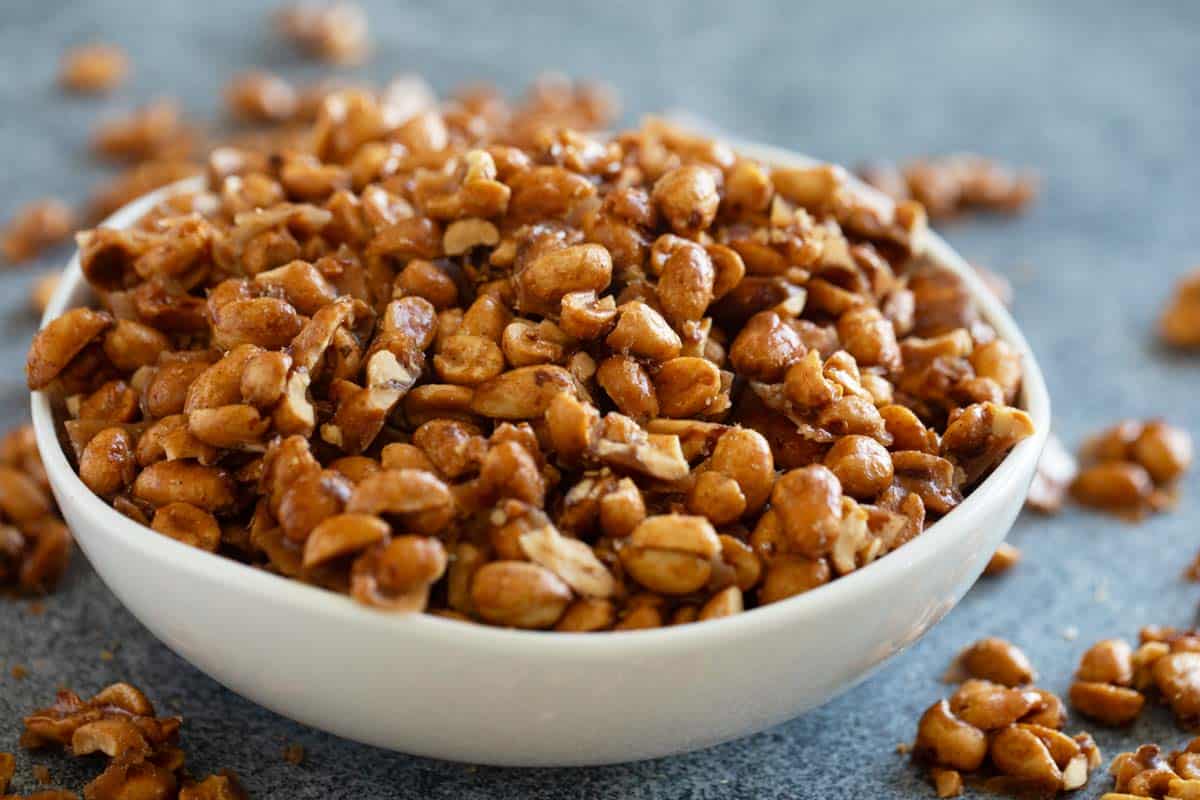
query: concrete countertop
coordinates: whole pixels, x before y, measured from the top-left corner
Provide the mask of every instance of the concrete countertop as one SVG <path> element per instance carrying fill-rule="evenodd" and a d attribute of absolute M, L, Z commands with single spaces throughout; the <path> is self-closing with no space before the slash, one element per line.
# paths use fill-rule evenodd
<path fill-rule="evenodd" d="M 1167 354 L 1153 340 L 1153 323 L 1175 277 L 1199 261 L 1200 5 L 1151 1 L 1112 9 L 1084 0 L 966 4 L 684 2 L 583 4 L 478 2 L 368 2 L 376 55 L 354 73 L 380 80 L 397 72 L 420 71 L 441 91 L 467 80 L 488 79 L 514 91 L 545 67 L 609 81 L 623 94 L 628 118 L 668 107 L 685 107 L 738 134 L 844 162 L 970 149 L 1043 171 L 1046 191 L 1026 217 L 967 221 L 942 231 L 964 255 L 1008 276 L 1017 290 L 1014 310 L 1042 364 L 1053 396 L 1057 431 L 1071 448 L 1088 432 L 1121 416 L 1162 416 L 1200 434 L 1200 359 Z M 1054 519 L 1023 516 L 1011 536 L 1026 558 L 1012 574 L 979 584 L 943 624 L 865 683 L 816 712 L 762 734 L 688 756 L 589 770 L 502 770 L 417 759 L 354 744 L 304 728 L 235 696 L 166 650 L 126 612 L 79 556 L 40 615 L 26 602 L 0 602 L 0 750 L 15 750 L 22 714 L 49 701 L 59 684 L 89 692 L 120 678 L 144 687 L 164 711 L 186 715 L 183 742 L 194 773 L 234 768 L 254 797 L 323 798 L 846 798 L 933 797 L 932 790 L 895 747 L 912 738 L 920 711 L 947 691 L 938 678 L 959 647 L 985 634 L 1006 636 L 1026 649 L 1049 688 L 1064 694 L 1078 656 L 1095 639 L 1135 636 L 1142 624 L 1192 624 L 1200 589 L 1179 577 L 1200 544 L 1195 534 L 1200 480 L 1191 474 L 1175 511 L 1134 526 L 1074 509 Z M 300 79 L 319 74 L 269 36 L 266 6 L 232 0 L 142 3 L 11 0 L 0 9 L 0 220 L 41 194 L 81 201 L 105 171 L 86 157 L 87 134 L 98 118 L 163 94 L 177 95 L 196 117 L 215 117 L 223 80 L 242 68 L 261 65 Z M 26 290 L 38 270 L 66 260 L 61 248 L 34 265 L 0 272 L 0 410 L 7 425 L 28 417 L 21 364 L 35 321 L 26 308 Z M 126 46 L 135 66 L 131 83 L 108 99 L 67 99 L 53 86 L 57 60 L 65 46 L 95 38 Z M 1091 727 L 1107 758 L 1142 741 L 1178 746 L 1189 737 L 1156 707 L 1125 732 Z M 38 754 L 59 784 L 77 790 L 97 771 L 94 762 Z M 29 758 L 20 753 L 16 791 L 33 791 Z M 309 754 L 300 767 L 284 762 L 282 749 L 299 742 Z M 1112 785 L 1102 771 L 1079 796 L 1096 797 Z M 14 663 L 30 671 L 22 681 L 11 676 Z M 753 680 L 754 653 L 746 653 L 747 680 Z"/>

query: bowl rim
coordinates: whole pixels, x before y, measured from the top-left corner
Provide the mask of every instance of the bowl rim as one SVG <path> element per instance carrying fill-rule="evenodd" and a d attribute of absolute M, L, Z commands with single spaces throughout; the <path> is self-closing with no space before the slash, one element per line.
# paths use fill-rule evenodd
<path fill-rule="evenodd" d="M 36 438 L 50 482 L 62 505 L 79 509 L 96 529 L 140 551 L 166 569 L 182 570 L 208 582 L 240 584 L 240 590 L 389 636 L 410 635 L 434 640 L 459 639 L 464 646 L 479 646 L 500 652 L 531 647 L 605 656 L 629 654 L 651 646 L 694 648 L 716 641 L 799 624 L 839 606 L 928 563 L 983 510 L 1019 476 L 1035 467 L 1050 430 L 1050 401 L 1044 378 L 1031 348 L 1011 315 L 978 274 L 939 236 L 930 229 L 925 244 L 925 256 L 962 279 L 985 320 L 1019 353 L 1024 367 L 1021 400 L 1035 427 L 1034 434 L 1014 447 L 992 473 L 953 510 L 896 551 L 815 590 L 739 614 L 698 624 L 596 634 L 504 628 L 466 623 L 425 613 L 396 615 L 361 605 L 349 596 L 282 576 L 162 536 L 121 514 L 86 487 L 68 461 L 57 431 L 49 397 L 45 391 L 31 392 L 31 412 Z M 204 177 L 196 176 L 165 186 L 134 200 L 103 221 L 98 227 L 126 228 L 170 195 L 204 189 Z M 65 312 L 85 286 L 76 248 L 38 328 Z M 789 150 L 719 136 L 741 154 L 770 164 L 805 166 L 820 162 Z M 892 202 L 876 190 L 862 183 L 858 186 L 882 202 Z"/>

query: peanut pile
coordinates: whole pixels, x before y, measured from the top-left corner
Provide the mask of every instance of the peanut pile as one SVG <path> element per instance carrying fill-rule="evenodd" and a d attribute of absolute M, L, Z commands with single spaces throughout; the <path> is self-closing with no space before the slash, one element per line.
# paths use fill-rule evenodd
<path fill-rule="evenodd" d="M 29 387 L 59 397 L 80 475 L 90 489 L 162 534 L 396 611 L 425 611 L 504 626 L 581 631 L 639 628 L 724 616 L 813 589 L 899 547 L 949 511 L 1033 428 L 1027 415 L 1013 406 L 1021 381 L 1020 358 L 978 315 L 961 281 L 922 258 L 923 213 L 916 203 L 891 204 L 865 192 L 833 166 L 769 167 L 659 121 L 606 139 L 562 126 L 596 118 L 594 96 L 563 86 L 557 98 L 514 109 L 480 91 L 434 106 L 421 93 L 336 91 L 325 97 L 310 130 L 269 151 L 224 146 L 208 159 L 208 190 L 165 202 L 131 230 L 96 229 L 80 236 L 82 266 L 99 306 L 71 310 L 36 335 L 26 364 Z M 143 154 L 128 138 L 108 136 L 108 151 Z"/>
<path fill-rule="evenodd" d="M 233 773 L 214 774 L 196 782 L 184 772 L 185 755 L 178 742 L 182 719 L 178 717 L 157 717 L 153 706 L 142 692 L 128 683 L 114 683 L 85 701 L 72 691 L 60 690 L 53 705 L 36 711 L 24 719 L 25 731 L 21 739 L 22 746 L 33 750 L 58 746 L 78 757 L 99 753 L 108 759 L 105 769 L 83 788 L 86 800 L 128 800 L 132 798 L 156 798 L 160 800 L 241 800 L 246 796 Z M 12 775 L 12 755 L 0 753 L 0 793 Z M 71 792 L 56 790 L 45 795 L 60 800 L 77 797 Z"/>
<path fill-rule="evenodd" d="M 1200 634 L 1194 631 L 1150 626 L 1141 630 L 1139 646 L 1135 651 L 1123 639 L 1109 639 L 1096 643 L 1083 656 L 1069 694 L 1072 706 L 1085 715 L 1107 725 L 1127 725 L 1141 713 L 1148 697 L 1157 699 L 1170 707 L 1181 725 L 1193 728 L 1200 719 Z"/>
<path fill-rule="evenodd" d="M 43 593 L 53 589 L 66 568 L 72 547 L 70 532 L 58 515 L 31 426 L 27 425 L 13 429 L 0 437 L 0 589 L 13 589 L 22 593 Z"/>
<path fill-rule="evenodd" d="M 1037 198 L 1039 180 L 1036 173 L 1028 170 L 1015 170 L 980 155 L 964 153 L 915 159 L 901 166 L 883 162 L 870 163 L 859 167 L 858 173 L 862 179 L 897 200 L 915 199 L 923 205 L 932 220 L 947 220 L 973 211 L 984 211 L 1014 214 L 1022 211 Z"/>
<path fill-rule="evenodd" d="M 1194 800 L 1200 797 L 1200 738 L 1189 741 L 1183 751 L 1175 751 L 1166 756 L 1156 744 L 1146 744 L 1131 752 L 1124 752 L 1115 757 L 1108 770 L 1113 778 L 1115 791 L 1102 795 L 1101 800 L 1130 800 L 1134 798 L 1161 798 L 1165 800 Z"/>
<path fill-rule="evenodd" d="M 1136 516 L 1163 510 L 1170 505 L 1172 487 L 1191 466 L 1193 451 L 1190 434 L 1161 420 L 1140 421 L 1123 420 L 1091 438 L 1080 450 L 1081 468 L 1070 484 L 1070 492 L 1077 503 L 1114 513 Z"/>
<path fill-rule="evenodd" d="M 919 722 L 916 741 L 912 750 L 914 759 L 929 766 L 929 774 L 939 798 L 959 795 L 963 787 L 962 773 L 968 773 L 992 790 L 1047 796 L 1078 789 L 1087 783 L 1090 773 L 1101 764 L 1101 754 L 1092 737 L 1086 732 L 1071 736 L 1061 732 L 1066 720 L 1063 704 L 1056 695 L 1032 685 L 1037 676 L 1025 654 L 1009 642 L 994 637 L 979 640 L 962 652 L 955 666 L 966 679 L 950 698 L 939 700 L 924 713 Z"/>

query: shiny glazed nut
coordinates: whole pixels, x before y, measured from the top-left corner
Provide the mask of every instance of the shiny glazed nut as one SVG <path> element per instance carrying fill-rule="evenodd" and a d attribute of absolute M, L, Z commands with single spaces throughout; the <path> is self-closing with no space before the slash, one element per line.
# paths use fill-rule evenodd
<path fill-rule="evenodd" d="M 981 766 L 988 752 L 988 743 L 984 732 L 957 718 L 951 713 L 948 702 L 943 699 L 932 706 L 924 713 L 919 722 L 914 754 L 928 759 L 933 763 L 964 771 L 974 771 Z"/>
<path fill-rule="evenodd" d="M 1129 687 L 1133 680 L 1133 653 L 1128 643 L 1120 639 L 1110 639 L 1098 642 L 1086 651 L 1082 657 L 1075 677 L 1081 681 L 1108 683 Z"/>
<path fill-rule="evenodd" d="M 1064 726 L 1066 719 L 1065 706 L 1057 695 L 1042 689 L 1034 688 L 1030 690 L 1041 698 L 1041 705 L 1039 709 L 1024 717 L 1024 722 L 1054 729 L 1060 729 Z"/>
<path fill-rule="evenodd" d="M 709 599 L 700 610 L 698 617 L 700 621 L 735 615 L 744 612 L 744 603 L 741 590 L 736 586 L 729 586 L 719 592 Z"/>
<path fill-rule="evenodd" d="M 492 340 L 481 336 L 455 335 L 448 338 L 442 345 L 433 360 L 434 366 L 442 380 L 448 383 L 460 385 L 476 385 L 493 379 L 504 370 L 504 355 L 499 346 Z"/>
<path fill-rule="evenodd" d="M 60 374 L 83 349 L 113 324 L 113 318 L 105 313 L 77 307 L 52 321 L 36 334 L 31 345 L 26 366 L 26 373 L 30 388 L 35 390 L 44 388 Z"/>
<path fill-rule="evenodd" d="M 455 221 L 448 225 L 443 235 L 443 250 L 447 256 L 462 255 L 477 247 L 484 246 L 493 246 L 499 243 L 500 235 L 494 224 L 486 220 L 475 218 L 468 218 Z"/>
<path fill-rule="evenodd" d="M 458 300 L 458 290 L 451 277 L 430 261 L 422 259 L 412 259 L 395 279 L 395 292 L 400 296 L 413 296 L 423 298 L 431 303 L 435 309 L 440 311 L 454 306 Z"/>
<path fill-rule="evenodd" d="M 626 356 L 612 356 L 599 363 L 595 377 L 598 384 L 602 387 L 619 410 L 624 414 L 638 421 L 645 421 L 659 415 L 660 409 L 656 388 L 649 375 L 639 362 Z"/>
<path fill-rule="evenodd" d="M 1071 495 L 1081 504 L 1103 509 L 1118 510 L 1138 510 L 1150 503 L 1154 490 L 1153 482 L 1144 468 L 1135 463 L 1119 461 L 1099 463 L 1082 469 L 1071 484 Z"/>
<path fill-rule="evenodd" d="M 575 393 L 575 381 L 566 370 L 558 366 L 540 365 L 514 369 L 497 376 L 477 386 L 471 401 L 471 410 L 478 414 L 495 418 L 512 420 L 531 419 L 542 416 L 556 395 L 563 391 Z"/>
<path fill-rule="evenodd" d="M 555 626 L 555 630 L 561 632 L 573 632 L 577 633 L 601 631 L 610 629 L 616 621 L 616 606 L 610 601 L 591 598 L 584 598 L 575 601 L 571 604 Z"/>
<path fill-rule="evenodd" d="M 652 196 L 656 205 L 675 231 L 682 234 L 695 232 L 709 227 L 715 218 L 720 199 L 712 171 L 700 166 L 683 166 L 666 173 L 655 183 Z"/>
<path fill-rule="evenodd" d="M 984 570 L 984 576 L 995 576 L 1007 572 L 1019 563 L 1022 556 L 1020 549 L 1006 542 L 1002 542 L 993 554 Z"/>
<path fill-rule="evenodd" d="M 137 474 L 133 439 L 124 428 L 115 427 L 106 429 L 95 435 L 84 449 L 79 461 L 80 477 L 92 491 L 103 496 L 113 495 L 133 482 Z"/>
<path fill-rule="evenodd" d="M 783 555 L 768 560 L 763 581 L 758 593 L 760 603 L 767 604 L 779 601 L 816 588 L 829 582 L 831 578 L 831 571 L 827 560 Z"/>
<path fill-rule="evenodd" d="M 701 319 L 715 295 L 715 271 L 712 260 L 706 250 L 691 241 L 670 235 L 664 235 L 655 242 L 651 255 L 652 263 L 656 260 L 662 260 L 657 288 L 658 298 L 667 319 L 677 326 Z"/>
<path fill-rule="evenodd" d="M 261 449 L 259 443 L 270 427 L 270 420 L 262 417 L 258 409 L 251 405 L 234 404 L 213 408 L 206 408 L 193 411 L 188 415 L 188 430 L 197 440 L 214 447 L 231 450 L 248 449 Z"/>
<path fill-rule="evenodd" d="M 209 364 L 203 361 L 173 361 L 154 370 L 142 393 L 142 406 L 149 416 L 158 418 L 167 417 L 181 412 L 185 409 L 189 388 L 208 369 Z"/>
<path fill-rule="evenodd" d="M 714 448 L 710 462 L 711 469 L 728 475 L 736 480 L 746 500 L 746 511 L 754 512 L 761 508 L 769 496 L 775 479 L 774 461 L 769 445 L 760 432 L 744 428 L 732 428 L 721 435 Z"/>
<path fill-rule="evenodd" d="M 522 552 L 532 561 L 550 570 L 582 597 L 597 598 L 611 597 L 616 591 L 616 583 L 608 569 L 601 563 L 588 545 L 581 541 L 564 537 L 551 525 L 547 523 L 521 535 L 519 541 Z"/>
<path fill-rule="evenodd" d="M 376 545 L 354 561 L 350 575 L 350 593 L 356 599 L 365 604 L 396 612 L 416 612 L 424 610 L 428 601 L 429 587 L 443 575 L 447 562 L 444 548 L 439 540 L 424 536 L 404 535 L 389 542 Z"/>
<path fill-rule="evenodd" d="M 994 765 L 1005 774 L 1024 779 L 1046 790 L 1056 790 L 1062 786 L 1062 774 L 1043 741 L 1029 730 L 1020 726 L 1011 726 L 1000 731 L 992 741 L 989 748 L 989 754 Z"/>
<path fill-rule="evenodd" d="M 1189 720 L 1200 716 L 1200 652 L 1185 652 L 1172 652 L 1155 661 L 1152 671 L 1156 686 L 1177 717 L 1183 720 Z"/>
<path fill-rule="evenodd" d="M 311 533 L 323 520 L 340 513 L 346 506 L 355 487 L 339 473 L 327 469 L 308 471 L 287 480 L 274 493 L 278 500 L 276 515 L 283 532 L 289 539 L 297 543 L 304 542 Z"/>
<path fill-rule="evenodd" d="M 156 531 L 173 539 L 209 552 L 215 552 L 220 542 L 221 530 L 216 518 L 209 512 L 186 503 L 177 502 L 164 505 L 156 510 L 151 527 Z"/>
<path fill-rule="evenodd" d="M 491 623 L 504 626 L 535 629 L 552 627 L 562 616 L 571 600 L 571 592 L 567 585 L 550 571 L 536 564 L 516 561 L 495 561 L 480 567 L 475 573 L 471 583 L 471 601 L 478 614 Z"/>
<path fill-rule="evenodd" d="M 362 551 L 386 538 L 389 533 L 389 526 L 377 516 L 362 514 L 339 514 L 325 519 L 313 529 L 305 542 L 303 563 L 306 568 L 315 566 L 336 558 Z"/>
<path fill-rule="evenodd" d="M 891 485 L 893 476 L 891 457 L 887 450 L 873 438 L 857 435 L 849 435 L 838 440 L 826 455 L 824 462 L 841 483 L 846 493 L 859 500 L 869 500 Z"/>
<path fill-rule="evenodd" d="M 666 361 L 679 355 L 683 344 L 678 335 L 658 312 L 641 301 L 633 301 L 619 306 L 616 326 L 605 341 L 611 349 L 623 354 L 655 361 Z"/>
<path fill-rule="evenodd" d="M 346 506 L 345 512 L 384 515 L 395 515 L 405 525 L 426 533 L 435 533 L 448 523 L 453 513 L 453 498 L 445 484 L 430 473 L 418 470 L 405 469 L 382 471 L 365 479 L 356 486 Z"/>
<path fill-rule="evenodd" d="M 615 539 L 621 539 L 631 535 L 646 517 L 646 509 L 641 492 L 630 478 L 622 478 L 615 487 L 601 498 L 599 505 L 599 513 L 600 525 L 605 535 Z"/>
<path fill-rule="evenodd" d="M 76 417 L 81 420 L 101 420 L 113 422 L 131 422 L 138 412 L 138 394 L 123 381 L 108 381 L 80 403 Z"/>
<path fill-rule="evenodd" d="M 723 525 L 733 522 L 745 512 L 746 500 L 737 482 L 729 476 L 713 471 L 708 471 L 700 474 L 696 479 L 688 496 L 688 510 L 695 514 L 706 517 L 715 525 Z"/>
<path fill-rule="evenodd" d="M 1015 723 L 1042 705 L 1042 699 L 1036 692 L 1006 687 L 986 680 L 970 679 L 964 683 L 950 699 L 950 708 L 954 715 L 966 722 L 984 731 L 993 731 Z"/>
<path fill-rule="evenodd" d="M 544 308 L 552 308 L 567 294 L 577 292 L 600 292 L 608 287 L 612 273 L 612 262 L 610 254 L 603 246 L 595 244 L 581 244 L 547 252 L 531 260 L 524 269 L 518 268 L 513 278 L 517 295 L 517 306 L 522 309 L 532 311 Z"/>
<path fill-rule="evenodd" d="M 1157 484 L 1169 483 L 1184 473 L 1190 466 L 1192 459 L 1192 446 L 1191 439 L 1187 432 L 1159 420 L 1148 422 L 1132 444 L 1132 458 L 1143 466 Z"/>
<path fill-rule="evenodd" d="M 665 362 L 654 377 L 654 386 L 660 402 L 660 412 L 663 416 L 679 418 L 691 417 L 704 411 L 717 398 L 722 386 L 720 370 L 712 362 L 702 358 L 688 357 L 678 357 Z"/>
<path fill-rule="evenodd" d="M 716 533 L 707 519 L 701 517 L 669 514 L 649 517 L 635 528 L 626 545 L 620 552 L 621 560 L 627 571 L 638 583 L 653 591 L 670 595 L 681 595 L 696 591 L 707 582 L 712 572 L 712 561 L 720 553 L 721 545 Z"/>
<path fill-rule="evenodd" d="M 211 512 L 220 512 L 234 503 L 233 481 L 225 470 L 215 467 L 205 466 L 187 461 L 173 460 L 154 463 L 143 469 L 134 482 L 133 491 L 135 497 L 157 507 L 176 502 L 184 502 Z"/>
<path fill-rule="evenodd" d="M 1021 650 L 1005 640 L 995 637 L 988 637 L 974 643 L 961 653 L 960 660 L 961 664 L 968 674 L 979 679 L 988 680 L 1007 686 L 1022 686 L 1030 683 L 1037 677 L 1028 659 Z"/>
<path fill-rule="evenodd" d="M 842 488 L 835 475 L 826 467 L 818 465 L 788 471 L 776 481 L 771 494 L 771 502 L 790 544 L 800 554 L 813 559 L 826 554 L 838 534 L 842 511 Z"/>
<path fill-rule="evenodd" d="M 1111 684 L 1081 681 L 1076 681 L 1070 688 L 1069 697 L 1072 707 L 1087 716 L 1108 725 L 1125 725 L 1137 717 L 1145 703 L 1145 697 L 1135 690 Z"/>
<path fill-rule="evenodd" d="M 730 361 L 738 372 L 751 379 L 772 382 L 780 380 L 790 364 L 803 354 L 804 346 L 795 330 L 789 326 L 773 311 L 763 311 L 751 318 L 735 339 L 729 353 Z"/>
<path fill-rule="evenodd" d="M 109 360 L 119 369 L 132 372 L 140 367 L 155 364 L 162 353 L 170 350 L 170 341 L 166 335 L 151 327 L 135 321 L 120 319 L 106 335 L 103 342 L 104 351 Z"/>
<path fill-rule="evenodd" d="M 956 797 L 962 793 L 963 785 L 961 774 L 956 770 L 951 770 L 935 767 L 930 769 L 930 777 L 933 782 L 936 794 L 940 798 Z"/>
<path fill-rule="evenodd" d="M 288 345 L 301 330 L 303 323 L 295 308 L 285 301 L 274 297 L 260 297 L 230 302 L 222 307 L 214 325 L 214 342 L 225 349 L 231 349 L 241 344 L 252 344 L 268 349 L 276 349 Z"/>

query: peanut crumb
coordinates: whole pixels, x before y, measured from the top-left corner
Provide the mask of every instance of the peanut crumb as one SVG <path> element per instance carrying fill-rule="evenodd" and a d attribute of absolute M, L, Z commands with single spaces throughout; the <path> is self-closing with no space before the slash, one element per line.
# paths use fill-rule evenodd
<path fill-rule="evenodd" d="M 285 761 L 293 765 L 299 765 L 303 763 L 306 757 L 306 751 L 302 744 L 296 743 L 288 743 L 283 750 L 283 757 Z"/>

